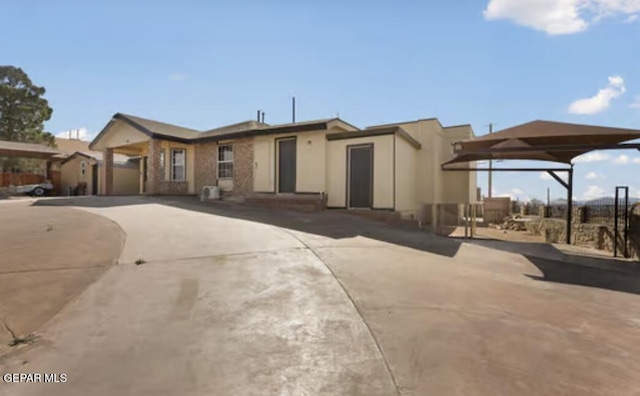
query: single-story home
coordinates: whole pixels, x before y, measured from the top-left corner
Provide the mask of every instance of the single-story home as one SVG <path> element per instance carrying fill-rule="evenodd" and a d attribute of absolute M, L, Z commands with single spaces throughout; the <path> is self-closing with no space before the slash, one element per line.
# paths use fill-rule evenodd
<path fill-rule="evenodd" d="M 474 172 L 443 172 L 440 165 L 453 157 L 452 142 L 474 137 L 471 125 L 444 126 L 435 118 L 373 126 L 361 129 L 338 118 L 274 125 L 252 120 L 205 131 L 195 130 L 117 112 L 89 146 L 89 150 L 102 152 L 103 166 L 100 170 L 98 194 L 110 195 L 116 193 L 118 174 L 115 170 L 117 154 L 140 157 L 140 173 L 139 194 L 200 194 L 204 186 L 218 186 L 224 198 L 249 199 L 268 196 L 273 199 L 290 201 L 299 198 L 319 197 L 327 208 L 389 210 L 413 218 L 425 205 L 447 203 L 476 203 L 476 176 Z"/>
<path fill-rule="evenodd" d="M 63 160 L 60 165 L 61 179 L 61 188 L 63 193 L 82 185 L 86 186 L 85 195 L 97 195 L 99 183 L 99 170 L 103 165 L 103 153 L 98 151 L 76 151 Z M 115 195 L 134 195 L 139 193 L 139 158 L 131 157 L 120 154 L 113 154 L 113 174 L 114 180 L 112 193 Z"/>
<path fill-rule="evenodd" d="M 89 146 L 90 142 L 71 137 L 67 138 L 55 137 L 56 150 L 60 153 L 50 158 L 46 167 L 50 170 L 49 177 L 57 194 L 62 195 L 79 192 L 84 195 L 98 195 L 100 183 L 99 179 L 100 169 L 103 165 L 103 151 L 90 151 Z M 113 193 L 119 195 L 127 195 L 138 194 L 139 190 L 140 169 L 139 158 L 116 154 L 114 158 L 114 172 L 116 176 Z M 84 191 L 75 191 L 81 186 L 85 186 Z"/>

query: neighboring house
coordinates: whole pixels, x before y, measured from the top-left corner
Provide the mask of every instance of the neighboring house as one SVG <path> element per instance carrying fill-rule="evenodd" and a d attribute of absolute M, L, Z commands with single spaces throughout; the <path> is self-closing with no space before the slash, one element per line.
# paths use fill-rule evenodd
<path fill-rule="evenodd" d="M 85 195 L 96 195 L 100 192 L 98 188 L 100 184 L 99 177 L 103 162 L 102 151 L 90 151 L 89 146 L 90 142 L 77 139 L 55 138 L 56 148 L 63 153 L 52 160 L 51 165 L 53 183 L 59 194 L 66 196 L 69 192 L 69 188 L 76 189 L 81 183 L 86 185 Z M 139 190 L 140 169 L 139 158 L 116 154 L 113 160 L 114 173 L 116 180 L 112 194 L 117 195 L 131 195 L 138 194 Z"/>
<path fill-rule="evenodd" d="M 61 187 L 63 193 L 69 192 L 69 188 L 74 189 L 82 183 L 86 188 L 86 195 L 97 195 L 99 192 L 99 170 L 102 166 L 103 162 L 103 153 L 95 151 L 77 151 L 69 156 L 61 162 Z M 139 191 L 139 159 L 133 158 L 120 154 L 114 154 L 113 163 L 113 174 L 114 178 L 113 191 L 113 195 L 136 195 Z"/>
<path fill-rule="evenodd" d="M 117 176 L 114 170 L 116 154 L 140 156 L 140 194 L 199 194 L 204 186 L 218 186 L 226 197 L 237 197 L 242 199 L 268 196 L 287 201 L 317 196 L 330 208 L 391 210 L 413 217 L 427 205 L 438 203 L 474 203 L 476 199 L 476 177 L 474 172 L 442 172 L 440 165 L 452 157 L 452 142 L 474 137 L 470 124 L 444 128 L 436 118 L 370 127 L 362 130 L 338 118 L 278 125 L 269 125 L 255 121 L 247 121 L 203 132 L 124 114 L 116 113 L 90 145 L 90 150 L 103 152 L 104 161 L 99 192 L 107 195 L 114 194 Z"/>

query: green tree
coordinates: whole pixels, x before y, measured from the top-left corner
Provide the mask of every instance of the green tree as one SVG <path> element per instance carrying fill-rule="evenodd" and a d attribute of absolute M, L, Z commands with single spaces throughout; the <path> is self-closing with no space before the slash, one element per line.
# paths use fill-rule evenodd
<path fill-rule="evenodd" d="M 34 85 L 26 73 L 20 68 L 9 66 L 0 66 L 0 139 L 21 142 L 54 144 L 53 135 L 44 131 L 44 123 L 51 118 L 52 110 L 46 99 L 42 97 L 45 93 L 45 88 Z"/>
<path fill-rule="evenodd" d="M 0 140 L 6 140 L 20 142 L 45 144 L 49 146 L 55 146 L 55 139 L 52 134 L 44 130 L 44 123 L 51 118 L 52 110 L 44 96 L 45 88 L 34 85 L 26 73 L 20 68 L 12 66 L 0 66 Z M 13 158 L 0 158 L 0 165 L 5 168 L 17 167 L 22 168 L 31 168 L 36 165 L 34 161 L 20 160 Z"/>

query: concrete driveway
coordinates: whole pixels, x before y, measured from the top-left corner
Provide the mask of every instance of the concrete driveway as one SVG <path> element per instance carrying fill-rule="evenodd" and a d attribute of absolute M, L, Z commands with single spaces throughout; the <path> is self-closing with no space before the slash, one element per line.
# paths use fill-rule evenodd
<path fill-rule="evenodd" d="M 119 258 L 124 241 L 124 235 L 118 225 L 101 216 L 65 207 L 29 207 L 31 200 L 23 201 L 0 201 L 0 356 L 9 349 L 8 345 L 15 337 L 23 339 L 37 330 L 104 273 Z"/>
<path fill-rule="evenodd" d="M 125 197 L 41 201 L 42 205 L 71 205 L 116 221 L 128 235 L 121 261 L 44 328 L 38 344 L 17 352 L 3 362 L 2 373 L 65 373 L 68 381 L 62 384 L 0 384 L 0 395 L 103 395 L 120 394 L 143 395 L 426 395 L 640 395 L 640 300 L 637 294 L 609 290 L 615 287 L 588 287 L 544 281 L 540 265 L 516 253 L 502 252 L 476 245 L 430 237 L 414 230 L 398 229 L 351 216 L 330 213 L 304 214 L 225 205 L 203 205 L 190 198 L 156 199 Z"/>

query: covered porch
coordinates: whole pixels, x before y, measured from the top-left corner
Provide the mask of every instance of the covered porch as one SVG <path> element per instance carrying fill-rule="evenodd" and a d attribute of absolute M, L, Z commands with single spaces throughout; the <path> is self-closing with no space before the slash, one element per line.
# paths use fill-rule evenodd
<path fill-rule="evenodd" d="M 100 183 L 99 194 L 104 195 L 113 195 L 114 186 L 114 154 L 120 154 L 140 158 L 139 173 L 139 195 L 182 195 L 195 194 L 194 160 L 195 154 L 194 146 L 188 137 L 174 136 L 180 133 L 183 128 L 177 127 L 172 131 L 167 130 L 167 125 L 117 113 L 112 119 L 92 142 L 90 149 L 103 152 L 103 165 L 100 170 Z M 155 132 L 149 128 L 160 129 L 165 133 Z"/>

